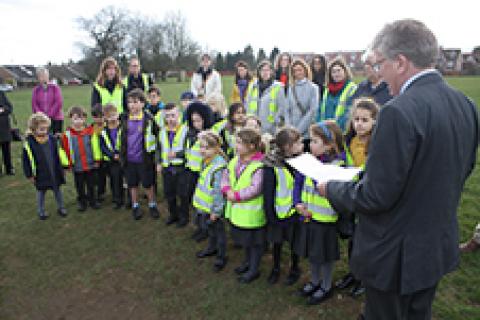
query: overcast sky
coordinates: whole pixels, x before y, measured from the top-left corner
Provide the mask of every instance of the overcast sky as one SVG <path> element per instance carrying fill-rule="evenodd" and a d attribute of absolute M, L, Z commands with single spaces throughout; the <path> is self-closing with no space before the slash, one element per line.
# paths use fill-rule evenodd
<path fill-rule="evenodd" d="M 460 48 L 464 51 L 471 51 L 473 47 L 480 44 L 478 28 L 473 27 L 478 20 L 479 6 L 476 1 L 450 1 L 446 2 L 414 0 L 382 1 L 353 1 L 349 0 L 337 1 L 272 1 L 250 0 L 231 1 L 191 0 L 154 1 L 134 0 L 94 0 L 64 1 L 0 0 L 0 64 L 29 64 L 40 65 L 50 61 L 57 63 L 80 59 L 82 54 L 74 44 L 86 37 L 78 28 L 75 19 L 80 16 L 89 17 L 93 15 L 105 6 L 112 5 L 160 19 L 169 11 L 180 11 L 186 18 L 190 34 L 203 48 L 225 52 L 241 50 L 250 43 L 256 52 L 262 46 L 268 54 L 275 45 L 283 51 L 308 52 L 320 52 L 343 50 L 360 50 L 365 48 L 384 24 L 400 18 L 416 18 L 426 23 L 436 34 L 440 44 L 446 47 Z"/>

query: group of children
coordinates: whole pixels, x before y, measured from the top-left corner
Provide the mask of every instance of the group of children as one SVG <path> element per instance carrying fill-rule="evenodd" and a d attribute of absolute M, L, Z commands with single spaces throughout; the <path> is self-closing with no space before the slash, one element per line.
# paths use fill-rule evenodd
<path fill-rule="evenodd" d="M 246 108 L 240 103 L 231 104 L 225 119 L 221 118 L 221 108 L 214 105 L 223 101 L 199 102 L 187 93 L 182 95 L 183 111 L 174 103 L 163 104 L 159 101 L 160 91 L 153 86 L 149 90 L 150 104 L 140 89 L 132 90 L 128 95 L 128 113 L 120 114 L 114 105 L 96 106 L 92 109 L 93 125 L 86 125 L 87 113 L 80 107 L 72 107 L 68 113 L 71 124 L 59 141 L 47 132 L 51 121 L 42 113 L 34 113 L 28 122 L 29 134 L 24 145 L 23 162 L 25 175 L 36 185 L 39 217 L 43 220 L 47 218 L 44 203 L 46 189 L 54 190 L 59 216 L 66 217 L 60 186 L 65 183 L 63 167 L 73 171 L 79 211 L 85 211 L 88 206 L 98 210 L 100 202 L 104 201 L 106 178 L 109 178 L 114 208 L 119 209 L 127 202 L 136 221 L 143 216 L 139 203 L 139 184 L 145 189 L 150 217 L 157 219 L 159 214 L 155 197 L 157 172 L 162 174 L 164 196 L 168 207 L 167 226 L 176 223 L 178 227 L 184 227 L 189 223 L 191 205 L 194 209 L 194 222 L 196 229 L 192 237 L 199 242 L 208 238 L 208 246 L 196 254 L 198 258 L 215 257 L 213 267 L 218 273 L 227 263 L 227 226 L 236 246 L 242 246 L 245 252 L 243 261 L 235 270 L 241 283 L 250 283 L 259 277 L 259 265 L 267 243 L 272 244 L 273 266 L 267 282 L 273 284 L 279 281 L 283 243 L 287 243 L 290 250 L 290 270 L 286 280 L 287 286 L 296 283 L 300 277 L 299 261 L 302 256 L 308 258 L 311 276 L 310 281 L 300 288 L 299 295 L 307 298 L 309 304 L 317 304 L 332 296 L 332 275 L 335 261 L 340 257 L 337 230 L 338 214 L 318 192 L 316 182 L 288 165 L 287 160 L 303 153 L 305 148 L 301 134 L 296 128 L 286 127 L 280 128 L 274 137 L 261 135 L 261 122 L 254 116 L 246 115 Z M 363 166 L 378 109 L 374 101 L 365 97 L 355 101 L 349 129 L 345 135 L 334 121 L 326 121 L 312 125 L 309 130 L 309 151 L 322 162 L 343 166 Z M 354 281 L 352 275 L 347 275 L 339 285 Z M 124 191 L 125 183 L 128 188 L 127 196 Z"/>

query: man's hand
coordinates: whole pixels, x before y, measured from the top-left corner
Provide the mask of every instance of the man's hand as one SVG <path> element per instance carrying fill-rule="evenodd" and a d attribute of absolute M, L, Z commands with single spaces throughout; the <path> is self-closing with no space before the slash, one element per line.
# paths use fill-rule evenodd
<path fill-rule="evenodd" d="M 157 174 L 158 172 L 160 174 L 162 172 L 162 168 L 163 169 L 161 164 L 157 164 L 156 167 Z"/>
<path fill-rule="evenodd" d="M 170 151 L 168 154 L 168 157 L 170 160 L 175 158 L 176 157 L 176 153 L 174 151 Z"/>
<path fill-rule="evenodd" d="M 28 178 L 31 183 L 34 184 L 35 182 L 35 177 L 32 177 Z"/>
<path fill-rule="evenodd" d="M 219 218 L 214 214 L 210 214 L 210 219 L 213 223 L 214 222 Z"/>
<path fill-rule="evenodd" d="M 119 154 L 114 154 L 114 155 L 113 159 L 117 161 L 120 159 Z"/>

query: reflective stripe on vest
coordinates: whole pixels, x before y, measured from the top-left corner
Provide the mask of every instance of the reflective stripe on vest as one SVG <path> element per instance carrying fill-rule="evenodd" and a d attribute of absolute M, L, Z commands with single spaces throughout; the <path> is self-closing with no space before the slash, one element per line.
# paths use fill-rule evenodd
<path fill-rule="evenodd" d="M 251 83 L 249 87 L 247 92 L 247 96 L 250 100 L 247 107 L 247 114 L 251 114 L 258 115 L 258 100 L 260 99 L 259 95 L 258 86 Z M 270 123 L 274 123 L 275 117 L 277 111 L 276 98 L 281 86 L 275 83 L 273 83 L 271 87 L 270 93 L 269 110 L 269 114 L 266 120 Z"/>
<path fill-rule="evenodd" d="M 30 165 L 32 172 L 32 176 L 36 176 L 37 172 L 35 171 L 37 170 L 36 166 L 36 162 L 31 149 L 30 145 L 28 141 L 25 141 L 24 145 L 23 146 L 26 152 Z M 60 164 L 65 167 L 69 165 L 68 159 L 63 149 L 61 149 L 58 145 L 57 148 L 59 156 Z"/>
<path fill-rule="evenodd" d="M 346 110 L 346 104 L 349 97 L 352 96 L 355 91 L 357 87 L 355 83 L 351 82 L 349 82 L 343 90 L 339 98 L 339 99 L 335 112 L 335 119 L 337 119 L 344 115 L 344 114 Z M 328 87 L 325 87 L 321 106 L 321 120 L 329 120 L 325 118 L 326 106 L 326 102 L 328 94 L 329 94 Z"/>
<path fill-rule="evenodd" d="M 306 206 L 308 211 L 312 214 L 312 219 L 319 222 L 328 223 L 333 223 L 337 221 L 338 217 L 337 213 L 335 212 L 326 198 L 320 196 L 314 185 L 314 184 L 311 178 L 306 177 L 301 197 L 303 202 Z"/>
<path fill-rule="evenodd" d="M 222 158 L 222 161 L 216 161 L 211 163 L 201 172 L 195 191 L 193 198 L 193 206 L 199 210 L 206 213 L 211 213 L 214 200 L 213 197 L 213 191 L 214 191 L 212 183 L 215 172 L 222 169 L 226 167 L 226 163 Z"/>
<path fill-rule="evenodd" d="M 104 106 L 108 104 L 112 104 L 116 106 L 118 113 L 123 113 L 123 87 L 119 86 L 120 85 L 115 86 L 115 88 L 112 93 L 108 92 L 110 91 L 104 87 L 100 86 L 98 83 L 94 83 L 94 86 L 99 93 L 100 95 L 101 101 L 101 105 Z"/>
<path fill-rule="evenodd" d="M 102 154 L 97 134 L 92 134 L 90 137 L 91 154 L 93 161 L 100 161 L 102 157 Z M 66 130 L 65 135 L 67 138 L 69 148 L 70 156 L 70 160 L 72 165 L 75 163 L 74 150 L 73 148 L 72 137 L 70 130 Z M 75 137 L 78 139 L 83 139 L 83 135 L 82 137 Z"/>
<path fill-rule="evenodd" d="M 101 161 L 103 157 L 102 158 L 102 154 L 100 146 L 100 137 L 97 133 L 93 133 L 91 137 L 92 155 L 94 161 Z"/>
<path fill-rule="evenodd" d="M 141 74 L 144 88 L 144 92 L 148 92 L 149 88 L 149 79 L 147 74 L 143 73 Z M 128 88 L 129 82 L 129 76 L 126 76 L 123 81 L 124 86 L 127 88 Z"/>
<path fill-rule="evenodd" d="M 27 154 L 32 172 L 32 176 L 36 176 L 36 163 L 28 141 L 25 141 L 24 146 L 24 148 Z"/>
<path fill-rule="evenodd" d="M 202 163 L 203 158 L 200 152 L 200 142 L 198 139 L 193 145 L 191 148 L 189 145 L 189 141 L 185 151 L 186 167 L 195 172 L 199 172 L 201 171 Z"/>
<path fill-rule="evenodd" d="M 226 118 L 215 123 L 211 128 L 214 131 L 219 134 L 220 134 L 221 131 L 224 130 L 228 122 L 228 121 Z"/>
<path fill-rule="evenodd" d="M 296 212 L 292 205 L 294 183 L 294 179 L 290 172 L 285 168 L 281 168 L 273 167 L 276 177 L 276 183 L 275 204 L 275 208 L 278 219 L 283 219 L 287 218 L 291 216 Z"/>
<path fill-rule="evenodd" d="M 156 149 L 156 138 L 154 134 L 152 134 L 152 124 L 150 120 L 147 125 L 146 131 L 144 137 L 144 146 L 147 153 L 150 153 L 155 151 Z M 117 137 L 119 136 L 117 133 Z"/>
<path fill-rule="evenodd" d="M 121 129 L 119 128 L 117 132 L 116 142 L 115 144 L 115 148 L 113 148 L 110 138 L 109 134 L 108 134 L 106 129 L 102 130 L 101 134 L 105 142 L 107 148 L 112 154 L 120 151 L 121 141 Z M 110 161 L 110 159 L 106 156 L 104 156 L 104 160 L 106 161 Z"/>
<path fill-rule="evenodd" d="M 160 142 L 162 146 L 161 158 L 162 166 L 167 167 L 170 165 L 179 165 L 183 164 L 183 159 L 179 158 L 169 159 L 167 154 L 171 151 L 175 152 L 179 152 L 183 150 L 187 133 L 187 125 L 182 125 L 178 127 L 178 128 L 175 134 L 171 148 L 169 143 L 168 134 L 166 128 L 163 129 L 160 134 Z"/>
<path fill-rule="evenodd" d="M 229 219 L 233 225 L 243 228 L 260 228 L 266 224 L 266 219 L 263 207 L 263 195 L 259 193 L 259 195 L 246 201 L 236 202 L 227 201 L 227 204 L 225 212 L 225 217 Z M 250 162 L 243 171 L 238 179 L 236 177 L 235 168 L 240 158 L 235 157 L 228 164 L 230 186 L 234 192 L 236 192 L 251 186 L 253 173 L 264 165 L 260 161 L 254 161 Z"/>

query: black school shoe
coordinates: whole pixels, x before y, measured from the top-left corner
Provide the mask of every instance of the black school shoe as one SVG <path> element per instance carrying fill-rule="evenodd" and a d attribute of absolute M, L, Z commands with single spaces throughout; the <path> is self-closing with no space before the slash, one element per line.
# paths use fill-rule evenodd
<path fill-rule="evenodd" d="M 333 288 L 327 291 L 320 286 L 317 291 L 316 291 L 311 295 L 307 301 L 308 306 L 309 305 L 314 305 L 319 304 L 327 300 L 333 296 Z"/>
<path fill-rule="evenodd" d="M 249 274 L 247 273 L 242 275 L 238 277 L 238 281 L 241 283 L 246 284 L 248 284 L 254 281 L 259 278 L 260 274 L 258 271 L 254 274 Z"/>
<path fill-rule="evenodd" d="M 228 259 L 229 258 L 226 257 L 222 258 L 218 258 L 216 259 L 213 267 L 213 271 L 216 272 L 221 272 L 219 271 L 223 270 L 227 263 Z"/>
<path fill-rule="evenodd" d="M 95 201 L 90 203 L 90 208 L 94 209 L 95 210 L 101 209 L 100 208 L 100 206 L 98 202 Z"/>
<path fill-rule="evenodd" d="M 353 273 L 349 273 L 335 283 L 335 288 L 338 289 L 345 289 L 353 285 L 355 281 L 355 279 L 352 274 Z"/>
<path fill-rule="evenodd" d="M 116 210 L 118 210 L 122 208 L 123 206 L 123 204 L 119 202 L 116 202 L 114 205 L 113 209 Z"/>
<path fill-rule="evenodd" d="M 356 298 L 360 296 L 365 292 L 365 288 L 362 283 L 361 281 L 356 281 L 350 292 L 350 296 L 354 298 Z"/>
<path fill-rule="evenodd" d="M 134 220 L 140 220 L 142 218 L 142 214 L 143 215 L 141 210 L 139 206 L 136 206 L 138 207 L 132 209 L 132 215 Z"/>
<path fill-rule="evenodd" d="M 320 288 L 320 285 L 315 286 L 312 282 L 307 282 L 303 287 L 298 290 L 297 294 L 302 297 L 308 297 L 310 296 Z"/>
<path fill-rule="evenodd" d="M 202 250 L 196 253 L 197 258 L 204 258 L 216 255 L 217 254 L 217 250 L 215 249 L 211 249 L 207 248 L 207 249 Z"/>
<path fill-rule="evenodd" d="M 188 225 L 188 221 L 187 220 L 183 220 L 181 219 L 177 222 L 176 227 L 179 228 L 183 228 L 187 226 Z"/>
<path fill-rule="evenodd" d="M 160 214 L 159 213 L 157 206 L 153 206 L 155 207 L 150 207 L 149 210 L 151 218 L 155 219 L 159 219 Z"/>
<path fill-rule="evenodd" d="M 60 217 L 65 218 L 67 216 L 67 212 L 66 209 L 59 209 L 58 208 L 57 213 Z"/>
<path fill-rule="evenodd" d="M 234 269 L 234 271 L 237 275 L 241 275 L 248 271 L 249 269 L 249 264 L 247 263 L 242 263 L 242 264 Z"/>
<path fill-rule="evenodd" d="M 50 217 L 45 213 L 39 215 L 39 219 L 43 221 L 48 219 Z"/>
<path fill-rule="evenodd" d="M 178 221 L 178 218 L 177 217 L 169 216 L 166 221 L 166 225 L 168 226 L 173 224 Z"/>
<path fill-rule="evenodd" d="M 278 268 L 273 268 L 267 280 L 268 283 L 272 285 L 277 283 L 279 279 L 280 275 L 280 269 Z"/>
<path fill-rule="evenodd" d="M 77 211 L 81 212 L 85 212 L 87 208 L 87 204 L 84 202 L 79 202 L 78 204 Z"/>

